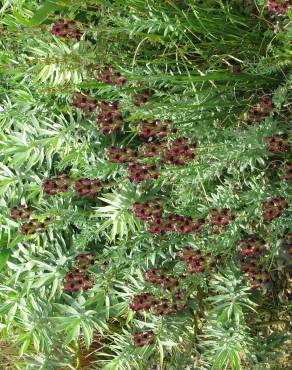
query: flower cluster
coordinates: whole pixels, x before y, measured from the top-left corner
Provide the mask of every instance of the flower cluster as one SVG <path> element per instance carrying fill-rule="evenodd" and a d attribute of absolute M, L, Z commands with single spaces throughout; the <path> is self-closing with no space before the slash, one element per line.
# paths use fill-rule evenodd
<path fill-rule="evenodd" d="M 150 94 L 150 91 L 147 89 L 136 95 L 133 101 L 133 104 L 136 106 L 140 106 L 142 104 L 147 102 L 149 98 Z"/>
<path fill-rule="evenodd" d="M 284 179 L 287 180 L 292 180 L 292 162 L 290 162 L 286 164 L 285 170 L 285 174 Z"/>
<path fill-rule="evenodd" d="M 144 347 L 142 346 L 153 344 L 155 337 L 155 335 L 153 331 L 149 331 L 147 332 L 137 332 L 133 334 L 133 345 L 136 347 Z"/>
<path fill-rule="evenodd" d="M 27 207 L 22 205 L 17 206 L 10 209 L 10 215 L 11 219 L 15 220 L 22 219 L 20 220 L 27 219 L 29 220 L 21 223 L 20 226 L 19 233 L 25 235 L 31 235 L 39 233 L 44 232 L 46 227 L 47 222 L 51 220 L 51 218 L 50 217 L 46 217 L 43 221 L 33 218 L 31 209 Z"/>
<path fill-rule="evenodd" d="M 90 253 L 86 253 L 79 255 L 76 258 L 77 263 L 78 261 L 78 268 L 81 270 L 85 270 L 95 263 L 94 258 L 94 256 Z"/>
<path fill-rule="evenodd" d="M 138 156 L 138 151 L 130 148 L 124 147 L 126 148 L 109 147 L 108 149 L 107 147 L 108 157 L 108 161 L 114 163 L 129 163 L 134 162 L 137 160 Z"/>
<path fill-rule="evenodd" d="M 164 217 L 158 217 L 155 219 L 150 221 L 148 229 L 149 232 L 155 234 L 161 234 L 166 232 L 189 233 L 199 233 L 205 221 L 202 219 L 194 220 L 190 217 L 185 216 L 181 216 L 174 214 Z"/>
<path fill-rule="evenodd" d="M 67 22 L 62 18 L 60 19 L 55 21 L 50 31 L 54 36 L 65 38 L 69 37 L 73 38 L 77 38 L 81 36 L 81 31 L 76 26 L 76 22 L 72 20 Z"/>
<path fill-rule="evenodd" d="M 121 114 L 119 112 L 119 105 L 117 102 L 109 103 L 111 102 L 102 101 L 100 104 L 100 112 L 97 117 L 97 121 L 99 122 L 97 128 L 104 133 L 110 133 L 118 131 L 122 126 L 123 124 L 123 118 Z"/>
<path fill-rule="evenodd" d="M 139 135 L 146 138 L 162 138 L 166 137 L 168 133 L 173 132 L 171 133 L 176 133 L 178 129 L 172 128 L 171 129 L 172 124 L 172 120 L 166 120 L 162 122 L 158 119 L 154 119 L 151 121 L 143 120 L 139 122 Z"/>
<path fill-rule="evenodd" d="M 283 213 L 288 207 L 288 204 L 284 198 L 279 196 L 272 199 L 268 201 L 263 202 L 263 218 L 265 222 L 269 222 L 276 218 L 280 217 Z"/>
<path fill-rule="evenodd" d="M 250 260 L 244 261 L 241 262 L 240 267 L 241 271 L 247 273 L 247 280 L 249 284 L 250 284 L 252 289 L 255 289 L 269 282 L 269 275 L 267 271 L 257 265 L 256 260 L 255 258 L 251 258 Z"/>
<path fill-rule="evenodd" d="M 97 81 L 108 84 L 124 85 L 127 81 L 123 75 L 114 68 L 112 67 L 107 66 L 103 68 L 99 68 L 94 71 L 94 74 Z"/>
<path fill-rule="evenodd" d="M 142 220 L 148 220 L 146 219 L 161 217 L 163 210 L 161 203 L 158 199 L 157 200 L 147 201 L 149 202 L 139 203 L 137 202 L 133 204 L 133 212 L 136 217 Z"/>
<path fill-rule="evenodd" d="M 76 291 L 91 289 L 93 286 L 92 278 L 90 276 L 79 271 L 79 269 L 74 269 L 66 274 L 64 280 L 64 291 L 67 292 L 78 292 Z"/>
<path fill-rule="evenodd" d="M 288 141 L 289 137 L 287 133 L 279 135 L 278 135 L 268 138 L 268 150 L 274 153 L 280 153 L 286 151 L 290 148 L 289 142 Z"/>
<path fill-rule="evenodd" d="M 154 316 L 160 316 L 169 315 L 176 311 L 185 310 L 187 307 L 187 303 L 181 298 L 177 298 L 180 296 L 176 293 L 172 299 L 173 300 L 166 299 L 162 299 L 160 304 L 155 307 Z"/>
<path fill-rule="evenodd" d="M 189 247 L 185 247 L 182 252 L 178 253 L 176 257 L 180 260 L 186 263 L 187 269 L 189 273 L 202 273 L 208 270 L 216 265 L 216 260 L 218 260 L 221 258 L 212 258 L 211 253 L 208 253 L 204 255 L 202 255 L 201 251 L 197 250 L 192 249 L 194 248 Z"/>
<path fill-rule="evenodd" d="M 82 178 L 75 181 L 74 190 L 74 191 L 77 195 L 82 197 L 85 196 L 97 196 L 98 194 L 101 190 L 108 182 L 103 182 L 103 184 L 100 180 L 96 179 Z"/>
<path fill-rule="evenodd" d="M 258 123 L 262 120 L 263 117 L 269 116 L 273 109 L 273 104 L 271 99 L 269 98 L 262 98 L 257 105 L 251 108 L 250 109 L 248 113 L 247 119 L 247 123 L 249 124 Z"/>
<path fill-rule="evenodd" d="M 168 270 L 161 270 L 153 269 L 145 272 L 145 281 L 151 283 L 155 284 L 159 284 L 162 287 L 167 290 L 171 290 L 174 288 L 179 286 L 179 280 L 173 276 L 171 274 Z"/>
<path fill-rule="evenodd" d="M 99 193 L 101 189 L 106 187 L 110 184 L 107 180 L 102 182 L 98 179 L 80 178 L 75 181 L 74 186 L 74 192 L 80 196 L 95 196 Z M 67 192 L 69 188 L 73 181 L 70 176 L 61 174 L 56 177 L 51 179 L 45 179 L 42 184 L 43 184 L 43 191 L 50 196 L 52 196 L 62 192 Z"/>
<path fill-rule="evenodd" d="M 169 163 L 177 165 L 183 165 L 191 161 L 195 158 L 194 149 L 195 151 L 196 145 L 194 144 L 190 144 L 187 138 L 183 137 L 174 139 L 172 143 L 168 144 L 166 141 L 145 143 L 142 148 L 142 153 L 147 157 L 156 157 L 160 159 L 159 162 L 162 163 Z"/>
<path fill-rule="evenodd" d="M 142 294 L 135 296 L 134 296 L 132 301 L 130 305 L 129 306 L 130 309 L 134 311 L 139 311 L 143 310 L 145 311 L 149 311 L 151 308 L 159 303 L 159 301 L 153 294 L 147 293 L 142 293 Z"/>
<path fill-rule="evenodd" d="M 47 195 L 52 196 L 62 192 L 66 192 L 69 188 L 71 181 L 71 177 L 63 174 L 61 174 L 51 179 L 47 179 L 43 180 L 42 184 L 43 186 L 43 190 Z"/>
<path fill-rule="evenodd" d="M 262 240 L 251 238 L 250 239 L 244 240 L 239 240 L 238 242 L 240 246 L 239 252 L 240 256 L 245 257 L 255 257 L 262 253 L 263 253 L 266 248 L 266 242 Z"/>
<path fill-rule="evenodd" d="M 28 207 L 21 205 L 19 205 L 10 209 L 10 218 L 14 220 L 21 219 L 26 219 L 30 218 L 31 212 L 31 211 Z"/>
<path fill-rule="evenodd" d="M 134 163 L 129 166 L 130 175 L 129 173 L 128 178 L 131 181 L 138 181 L 136 182 L 144 181 L 150 179 L 157 179 L 159 175 L 158 176 L 158 171 L 156 166 L 143 163 Z"/>
<path fill-rule="evenodd" d="M 80 109 L 81 110 L 85 113 L 91 112 L 95 110 L 97 106 L 97 102 L 96 98 L 92 97 L 87 94 L 85 95 L 81 93 L 75 93 L 74 96 L 72 103 L 73 106 Z"/>
<path fill-rule="evenodd" d="M 159 299 L 152 294 L 148 293 L 143 293 L 137 296 L 133 297 L 132 303 L 130 304 L 129 308 L 134 311 L 142 311 L 140 310 L 148 311 L 152 311 L 155 316 L 159 316 L 172 314 L 174 311 L 186 309 L 187 305 L 181 291 L 177 291 L 171 299 L 162 298 L 164 299 Z"/>
<path fill-rule="evenodd" d="M 229 209 L 228 208 L 224 208 L 220 210 L 214 209 L 209 210 L 210 218 L 209 223 L 212 227 L 212 233 L 217 235 L 220 231 L 219 227 L 224 227 L 228 225 L 230 221 L 235 219 L 235 215 L 231 213 Z"/>
<path fill-rule="evenodd" d="M 154 156 L 158 157 L 162 156 L 162 155 L 167 147 L 167 142 L 165 141 L 161 141 L 157 142 L 145 142 L 141 148 L 141 154 L 142 154 L 146 157 L 154 157 Z"/>
<path fill-rule="evenodd" d="M 292 2 L 291 0 L 268 0 L 267 2 L 267 6 L 270 12 L 271 11 L 273 13 L 283 14 L 283 13 L 287 12 L 288 9 Z"/>
<path fill-rule="evenodd" d="M 165 148 L 162 146 L 160 163 L 169 163 L 177 165 L 182 165 L 186 164 L 191 161 L 195 158 L 195 154 L 194 151 L 197 145 L 188 143 L 188 139 L 183 137 L 182 137 L 174 139 L 172 144 Z"/>
<path fill-rule="evenodd" d="M 24 235 L 32 235 L 38 233 L 44 232 L 45 231 L 46 223 L 44 222 L 42 222 L 36 219 L 31 219 L 27 222 L 23 222 L 20 226 L 21 226 L 19 232 Z M 45 220 L 46 221 L 49 219 Z"/>

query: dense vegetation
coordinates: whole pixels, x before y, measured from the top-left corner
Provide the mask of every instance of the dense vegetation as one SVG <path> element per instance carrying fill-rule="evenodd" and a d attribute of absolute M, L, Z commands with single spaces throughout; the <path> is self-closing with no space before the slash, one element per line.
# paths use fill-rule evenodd
<path fill-rule="evenodd" d="M 0 14 L 0 364 L 1 369 L 53 370 L 72 369 L 187 370 L 262 369 L 288 370 L 292 360 L 289 356 L 291 311 L 292 231 L 289 224 L 289 202 L 291 198 L 292 163 L 289 130 L 291 122 L 291 58 L 292 14 L 288 0 L 45 0 L 2 0 Z"/>

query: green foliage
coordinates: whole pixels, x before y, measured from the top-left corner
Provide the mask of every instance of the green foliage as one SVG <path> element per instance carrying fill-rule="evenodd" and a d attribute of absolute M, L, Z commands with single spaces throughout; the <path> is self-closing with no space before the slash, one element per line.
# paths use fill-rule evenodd
<path fill-rule="evenodd" d="M 270 14 L 265 1 L 117 0 L 60 1 L 4 0 L 0 13 L 0 368 L 26 370 L 94 369 L 139 370 L 169 369 L 174 370 L 235 370 L 288 369 L 290 360 L 287 354 L 291 338 L 287 335 L 291 312 L 289 283 L 291 279 L 291 230 L 289 209 L 284 208 L 270 223 L 264 215 L 264 203 L 277 197 L 291 200 L 288 166 L 291 161 L 291 143 L 289 149 L 272 153 L 269 138 L 288 133 L 291 119 L 291 11 L 281 15 Z M 196 145 L 194 158 L 183 165 L 163 164 L 157 156 L 147 158 L 142 155 L 136 161 L 158 166 L 158 179 L 137 182 L 129 179 L 129 163 L 113 163 L 109 161 L 107 147 L 130 148 L 142 153 L 144 143 L 158 140 L 142 138 L 139 134 L 139 122 L 152 119 L 171 120 L 175 129 L 167 137 L 168 143 L 182 136 Z M 198 233 L 180 232 L 150 233 L 149 224 L 134 212 L 135 203 L 151 202 L 159 199 L 164 218 L 173 215 L 206 220 Z M 268 282 L 255 286 L 249 273 L 243 273 L 242 264 L 250 258 L 241 256 L 239 240 L 264 239 L 265 247 L 254 263 L 261 273 L 267 273 Z M 99 128 L 102 101 L 119 103 L 118 111 L 123 120 L 122 130 L 104 134 Z M 130 309 L 134 298 L 146 292 L 153 294 L 160 303 L 172 302 L 173 313 L 155 315 L 155 306 L 146 311 Z M 20 205 L 29 208 L 31 221 L 44 225 L 42 232 L 30 233 L 21 232 L 27 219 L 14 219 L 12 209 Z M 51 196 L 44 192 L 44 179 L 53 179 L 60 173 L 70 176 L 68 189 Z M 190 262 L 178 259 L 186 247 L 199 251 L 207 263 L 201 272 L 190 272 Z M 58 18 L 71 21 L 80 32 L 80 37 L 53 35 L 50 31 Z M 97 179 L 106 185 L 91 196 L 77 193 L 77 179 Z M 179 285 L 168 289 L 165 285 L 147 281 L 147 271 L 157 269 L 177 280 Z M 127 80 L 124 84 L 111 84 L 97 78 L 98 70 L 110 65 Z M 226 208 L 235 216 L 216 232 L 209 210 Z M 88 94 L 97 100 L 93 112 L 76 108 L 73 103 L 75 93 Z M 261 98 L 271 99 L 272 108 L 255 122 L 249 120 L 253 108 L 259 109 Z M 135 342 L 135 333 L 154 332 L 153 340 L 140 347 Z M 184 296 L 186 307 L 177 310 L 176 292 Z M 143 103 L 133 104 L 146 89 L 150 94 Z M 91 264 L 81 268 L 82 255 L 92 256 Z M 84 278 L 89 287 L 70 291 L 70 287 L 84 284 Z"/>

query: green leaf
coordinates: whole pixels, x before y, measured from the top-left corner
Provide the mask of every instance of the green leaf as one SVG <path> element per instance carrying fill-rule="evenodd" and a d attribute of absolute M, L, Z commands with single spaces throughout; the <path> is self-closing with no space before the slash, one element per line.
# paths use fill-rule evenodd
<path fill-rule="evenodd" d="M 38 25 L 44 22 L 52 12 L 58 10 L 63 7 L 56 2 L 52 0 L 48 0 L 44 2 L 44 3 L 34 14 L 28 23 L 29 26 L 33 26 Z"/>
<path fill-rule="evenodd" d="M 164 357 L 164 352 L 162 343 L 160 341 L 158 342 L 159 350 L 160 365 L 161 369 L 163 367 Z"/>
<path fill-rule="evenodd" d="M 39 280 L 35 283 L 34 283 L 32 287 L 35 288 L 39 288 L 44 285 L 47 285 L 52 282 L 53 279 L 54 281 L 55 275 L 54 273 L 47 273 L 40 277 Z"/>
<path fill-rule="evenodd" d="M 12 252 L 10 249 L 4 249 L 0 251 L 0 271 L 6 264 L 6 263 L 8 260 Z"/>
<path fill-rule="evenodd" d="M 13 9 L 13 14 L 17 21 L 24 26 L 29 26 L 29 22 L 24 18 L 20 15 L 16 9 Z"/>
<path fill-rule="evenodd" d="M 28 336 L 29 335 L 27 339 L 25 339 L 22 345 L 20 350 L 20 354 L 18 355 L 22 356 L 23 356 L 23 355 L 28 349 L 30 345 L 31 341 L 31 335 L 29 332 Z"/>
<path fill-rule="evenodd" d="M 81 320 L 81 325 L 83 333 L 85 344 L 87 348 L 89 348 L 92 342 L 93 332 L 92 328 L 86 323 L 82 321 Z"/>
<path fill-rule="evenodd" d="M 65 345 L 67 345 L 71 342 L 77 340 L 80 334 L 80 319 L 78 318 L 79 319 L 74 319 L 74 320 L 71 325 L 70 330 L 69 330 L 64 342 Z"/>

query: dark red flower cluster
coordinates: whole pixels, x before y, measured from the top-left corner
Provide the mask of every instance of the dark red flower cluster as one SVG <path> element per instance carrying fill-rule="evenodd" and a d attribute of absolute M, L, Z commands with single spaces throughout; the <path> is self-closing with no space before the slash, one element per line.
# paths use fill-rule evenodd
<path fill-rule="evenodd" d="M 74 97 L 72 103 L 73 106 L 80 109 L 81 110 L 85 113 L 91 112 L 95 110 L 97 106 L 97 99 L 88 95 L 87 93 L 86 95 L 77 92 L 77 93 L 74 94 Z"/>
<path fill-rule="evenodd" d="M 75 193 L 80 196 L 97 196 L 98 194 L 101 190 L 108 182 L 101 182 L 101 181 L 97 179 L 82 178 L 75 181 L 74 190 Z"/>
<path fill-rule="evenodd" d="M 231 213 L 231 212 L 228 208 L 224 208 L 220 210 L 214 209 L 209 210 L 210 218 L 209 223 L 212 227 L 212 234 L 216 234 L 220 233 L 220 228 L 223 227 L 227 226 L 230 222 L 230 221 L 235 219 L 235 215 Z"/>
<path fill-rule="evenodd" d="M 93 286 L 92 278 L 90 276 L 79 271 L 79 269 L 74 269 L 66 274 L 64 280 L 64 291 L 67 292 L 76 292 L 82 290 L 87 290 L 92 288 Z"/>
<path fill-rule="evenodd" d="M 287 180 L 292 180 L 292 162 L 290 162 L 286 164 L 285 170 L 285 174 L 284 179 Z"/>
<path fill-rule="evenodd" d="M 37 219 L 33 218 L 32 211 L 31 209 L 27 207 L 22 205 L 17 206 L 10 209 L 10 215 L 11 219 L 15 220 L 22 219 L 20 220 L 27 219 L 29 220 L 21 223 L 20 226 L 19 233 L 25 235 L 32 235 L 38 233 L 44 232 L 46 227 L 47 222 L 51 220 L 51 217 L 47 217 L 43 220 L 45 221 L 40 221 Z"/>
<path fill-rule="evenodd" d="M 173 142 L 169 144 L 165 141 L 150 143 L 145 143 L 142 148 L 142 153 L 147 157 L 158 157 L 160 163 L 169 163 L 177 165 L 183 165 L 191 161 L 196 157 L 194 151 L 197 145 L 189 143 L 187 138 L 183 137 L 179 138 L 175 138 Z"/>
<path fill-rule="evenodd" d="M 24 235 L 32 235 L 38 233 L 44 232 L 45 231 L 46 223 L 44 222 L 39 221 L 36 219 L 31 219 L 31 220 L 27 222 L 23 222 L 20 226 L 21 226 L 19 232 Z"/>
<path fill-rule="evenodd" d="M 145 143 L 142 148 L 143 154 L 147 157 L 158 157 L 160 163 L 169 163 L 177 165 L 183 165 L 191 161 L 196 157 L 194 151 L 196 147 L 196 144 L 190 144 L 187 138 L 181 137 L 180 138 L 176 138 L 173 142 L 169 144 L 165 141 L 150 143 Z"/>
<path fill-rule="evenodd" d="M 239 253 L 241 256 L 246 257 L 255 257 L 264 252 L 266 248 L 266 242 L 262 240 L 250 238 L 251 239 L 243 240 L 239 240 L 238 242 L 240 246 Z"/>
<path fill-rule="evenodd" d="M 269 222 L 276 218 L 280 217 L 288 207 L 288 204 L 284 198 L 279 196 L 272 199 L 268 201 L 263 202 L 263 218 L 265 222 Z"/>
<path fill-rule="evenodd" d="M 127 81 L 125 77 L 113 67 L 111 67 L 107 66 L 103 68 L 99 68 L 94 71 L 94 73 L 96 80 L 104 83 L 109 84 L 124 85 Z"/>
<path fill-rule="evenodd" d="M 76 258 L 77 263 L 78 261 L 78 268 L 81 270 L 85 270 L 95 263 L 94 256 L 90 253 L 85 253 L 80 255 L 79 254 Z"/>
<path fill-rule="evenodd" d="M 104 133 L 110 133 L 118 131 L 122 127 L 123 123 L 123 118 L 121 114 L 119 112 L 119 105 L 117 102 L 109 103 L 111 102 L 102 101 L 100 104 L 100 112 L 97 117 L 97 119 L 99 123 L 97 127 L 98 129 Z"/>
<path fill-rule="evenodd" d="M 168 133 L 173 132 L 171 133 L 176 133 L 178 129 L 172 128 L 171 129 L 172 124 L 172 120 L 166 120 L 162 123 L 159 119 L 155 119 L 151 121 L 143 120 L 139 123 L 139 135 L 146 138 L 162 138 L 166 137 Z"/>
<path fill-rule="evenodd" d="M 143 91 L 135 96 L 133 102 L 135 106 L 140 106 L 142 104 L 147 102 L 149 98 L 150 94 L 150 91 L 147 89 Z"/>
<path fill-rule="evenodd" d="M 107 180 L 102 182 L 98 179 L 81 178 L 76 180 L 74 184 L 74 191 L 80 196 L 95 196 L 99 193 L 101 189 L 109 186 L 111 184 Z M 71 184 L 72 180 L 70 176 L 64 175 L 62 174 L 52 179 L 45 179 L 43 182 L 43 191 L 49 195 L 52 196 L 62 192 L 66 192 Z"/>
<path fill-rule="evenodd" d="M 128 178 L 131 181 L 136 181 L 138 182 L 147 180 L 152 179 L 157 179 L 159 175 L 158 172 L 157 168 L 155 165 L 151 165 L 143 163 L 134 163 L 129 166 L 130 175 L 129 173 Z"/>
<path fill-rule="evenodd" d="M 137 332 L 133 334 L 133 343 L 135 347 L 144 347 L 142 346 L 153 344 L 155 337 L 155 335 L 153 331 L 149 331 L 147 332 Z"/>
<path fill-rule="evenodd" d="M 161 141 L 159 142 L 148 142 L 144 143 L 141 149 L 141 154 L 142 154 L 147 157 L 153 157 L 155 156 L 160 157 L 167 147 L 167 142 L 165 141 Z"/>
<path fill-rule="evenodd" d="M 251 108 L 248 113 L 247 122 L 248 124 L 259 123 L 262 119 L 264 117 L 269 116 L 273 109 L 273 104 L 271 99 L 269 98 L 262 98 L 256 106 Z"/>
<path fill-rule="evenodd" d="M 189 233 L 199 233 L 205 221 L 202 219 L 194 220 L 190 217 L 176 215 L 173 214 L 163 218 L 158 216 L 155 220 L 150 221 L 148 229 L 149 232 L 155 234 L 161 234 L 166 232 Z"/>
<path fill-rule="evenodd" d="M 159 304 L 155 307 L 154 316 L 160 316 L 169 315 L 176 311 L 185 310 L 187 307 L 187 303 L 181 298 L 177 298 L 180 296 L 180 292 L 179 294 L 176 293 L 173 298 L 172 300 L 164 299 L 162 299 L 160 304 Z"/>
<path fill-rule="evenodd" d="M 129 306 L 130 309 L 134 311 L 140 311 L 142 310 L 149 311 L 151 308 L 159 303 L 159 301 L 153 294 L 147 293 L 143 293 L 141 294 L 133 297 L 132 303 Z"/>
<path fill-rule="evenodd" d="M 195 158 L 195 154 L 194 151 L 196 147 L 195 143 L 194 145 L 189 143 L 187 138 L 181 137 L 179 138 L 174 139 L 173 143 L 166 148 L 162 148 L 160 163 L 169 163 L 177 165 L 182 165 L 186 164 L 191 161 Z"/>
<path fill-rule="evenodd" d="M 161 217 L 163 210 L 161 203 L 158 199 L 157 200 L 147 201 L 149 202 L 139 203 L 137 202 L 133 204 L 133 209 L 134 215 L 138 218 L 142 220 L 148 220 L 146 219 Z"/>
<path fill-rule="evenodd" d="M 267 3 L 268 9 L 273 13 L 283 14 L 284 13 L 289 9 L 289 7 L 292 3 L 292 1 L 290 0 L 268 0 Z"/>
<path fill-rule="evenodd" d="M 167 290 L 171 290 L 179 286 L 179 280 L 171 274 L 169 270 L 163 270 L 153 269 L 145 272 L 145 281 L 151 283 L 155 284 L 159 284 L 162 287 Z"/>
<path fill-rule="evenodd" d="M 130 148 L 124 147 L 126 148 L 109 147 L 108 149 L 107 147 L 108 157 L 108 161 L 114 163 L 132 163 L 136 162 L 137 159 L 139 154 L 138 151 Z"/>
<path fill-rule="evenodd" d="M 168 315 L 173 313 L 175 311 L 186 309 L 187 305 L 185 300 L 181 291 L 177 291 L 171 299 L 159 299 L 153 295 L 149 293 L 144 293 L 140 295 L 133 297 L 133 300 L 129 307 L 132 311 L 142 311 L 140 310 L 148 311 L 152 310 L 153 314 L 156 316 Z"/>
<path fill-rule="evenodd" d="M 256 260 L 255 258 L 251 258 L 250 260 L 244 261 L 241 262 L 240 267 L 241 271 L 242 271 L 248 274 L 247 279 L 248 283 L 251 285 L 252 289 L 255 289 L 269 282 L 269 275 L 267 271 L 257 265 Z"/>
<path fill-rule="evenodd" d="M 58 37 L 67 38 L 77 38 L 81 36 L 81 31 L 76 26 L 76 22 L 72 20 L 67 22 L 62 18 L 60 19 L 55 21 L 50 31 L 52 34 Z"/>
<path fill-rule="evenodd" d="M 62 192 L 66 192 L 68 190 L 71 183 L 71 177 L 63 174 L 61 174 L 51 179 L 47 179 L 43 180 L 42 184 L 43 186 L 43 190 L 47 195 L 52 196 Z"/>
<path fill-rule="evenodd" d="M 280 153 L 289 150 L 290 147 L 289 142 L 289 137 L 287 133 L 279 135 L 278 135 L 268 138 L 268 150 L 274 153 Z"/>
<path fill-rule="evenodd" d="M 202 255 L 201 251 L 197 250 L 192 249 L 194 248 L 189 247 L 185 247 L 182 252 L 178 253 L 176 257 L 180 260 L 186 263 L 188 272 L 193 273 L 202 273 L 209 270 L 215 266 L 216 264 L 216 260 L 220 260 L 217 258 L 212 257 L 210 253 L 208 253 L 204 255 Z"/>
<path fill-rule="evenodd" d="M 26 219 L 30 218 L 31 212 L 32 212 L 28 207 L 21 205 L 19 205 L 10 209 L 10 218 L 16 220 L 20 218 L 21 219 Z"/>

